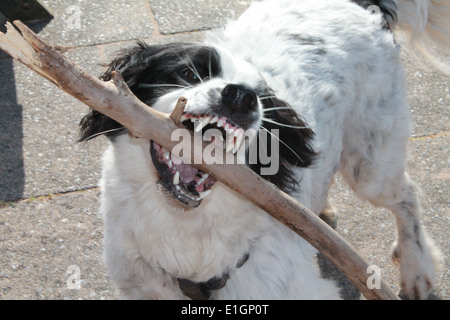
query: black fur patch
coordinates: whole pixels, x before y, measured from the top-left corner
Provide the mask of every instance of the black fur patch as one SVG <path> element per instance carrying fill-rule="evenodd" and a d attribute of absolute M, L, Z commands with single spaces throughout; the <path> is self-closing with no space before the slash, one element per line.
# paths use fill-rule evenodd
<path fill-rule="evenodd" d="M 270 132 L 274 129 L 279 129 L 279 146 L 280 156 L 279 154 L 280 163 L 278 172 L 274 175 L 264 175 L 263 178 L 274 184 L 283 191 L 288 192 L 293 191 L 298 185 L 299 181 L 295 180 L 292 171 L 293 167 L 306 167 L 310 166 L 317 155 L 313 149 L 311 143 L 314 133 L 306 123 L 306 121 L 299 116 L 289 104 L 275 97 L 271 89 L 265 88 L 266 93 L 261 96 L 272 96 L 273 98 L 263 100 L 264 109 L 269 110 L 264 113 L 264 117 L 274 122 L 263 121 L 262 127 Z M 261 168 L 270 166 L 270 164 L 264 165 L 259 162 L 256 164 L 249 164 L 250 168 L 257 173 L 261 172 Z M 266 150 L 271 150 L 271 139 L 267 139 Z M 262 142 L 258 136 L 257 141 L 259 147 Z"/>

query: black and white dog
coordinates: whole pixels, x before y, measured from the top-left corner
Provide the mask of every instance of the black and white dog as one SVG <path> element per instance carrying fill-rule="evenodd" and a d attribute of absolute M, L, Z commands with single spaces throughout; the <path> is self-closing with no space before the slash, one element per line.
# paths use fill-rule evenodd
<path fill-rule="evenodd" d="M 438 254 L 419 222 L 420 211 L 415 187 L 405 170 L 406 149 L 410 134 L 410 115 L 406 98 L 405 79 L 392 29 L 397 26 L 410 30 L 415 37 L 427 34 L 427 30 L 441 30 L 431 21 L 447 23 L 450 18 L 436 19 L 432 16 L 449 10 L 443 2 L 434 0 L 266 0 L 254 3 L 240 18 L 218 31 L 212 32 L 204 43 L 179 43 L 151 46 L 140 43 L 114 60 L 102 78 L 109 81 L 112 71 L 118 70 L 139 99 L 157 110 L 170 113 L 179 97 L 186 97 L 188 102 L 182 121 L 191 130 L 201 133 L 211 129 L 219 130 L 222 136 L 212 141 L 233 154 L 249 146 L 243 142 L 243 132 L 262 129 L 276 137 L 279 144 L 277 173 L 263 176 L 318 214 L 331 208 L 326 197 L 334 175 L 339 170 L 359 197 L 391 210 L 395 216 L 398 228 L 398 237 L 393 256 L 401 263 L 401 287 L 410 298 L 425 298 L 432 286 Z M 212 177 L 177 158 L 155 142 L 132 138 L 120 124 L 94 110 L 81 121 L 81 141 L 104 133 L 111 142 L 104 156 L 101 184 L 101 210 L 105 220 L 105 260 L 111 276 L 124 298 L 181 299 L 339 299 L 338 289 L 333 282 L 321 278 L 314 261 L 316 251 L 303 239 Z M 248 151 L 244 160 L 257 174 L 267 165 L 258 160 L 250 163 Z M 257 135 L 249 142 L 263 145 L 261 137 Z"/>

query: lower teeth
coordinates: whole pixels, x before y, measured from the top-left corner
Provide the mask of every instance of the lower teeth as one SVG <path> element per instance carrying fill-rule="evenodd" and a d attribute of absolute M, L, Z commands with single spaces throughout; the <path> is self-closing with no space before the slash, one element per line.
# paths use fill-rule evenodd
<path fill-rule="evenodd" d="M 191 195 L 183 190 L 180 185 L 180 172 L 175 170 L 175 173 L 173 177 L 173 184 L 176 190 L 180 193 L 194 201 L 199 201 L 206 198 L 208 196 L 212 193 L 212 192 L 213 191 L 209 190 L 202 192 L 198 192 L 198 196 Z M 171 159 L 172 158 L 172 154 L 167 149 L 163 148 L 163 158 L 165 161 L 167 166 L 171 169 L 174 167 L 173 162 Z M 209 175 L 210 174 L 204 173 L 203 173 L 200 179 L 197 181 L 196 186 L 200 186 L 208 179 Z"/>
<path fill-rule="evenodd" d="M 174 185 L 178 185 L 180 180 L 180 174 L 177 170 L 176 172 L 173 179 L 173 183 Z"/>
<path fill-rule="evenodd" d="M 184 192 L 181 188 L 179 184 L 180 182 L 180 172 L 176 171 L 173 177 L 173 186 L 174 184 L 176 190 L 182 194 L 188 197 L 192 200 L 199 201 L 205 198 L 211 194 L 212 192 L 213 191 L 209 190 L 202 192 L 197 192 L 199 193 L 198 197 L 189 196 L 189 195 Z M 204 173 L 201 178 L 195 185 L 199 186 L 206 181 L 210 174 Z"/>
<path fill-rule="evenodd" d="M 202 199 L 206 198 L 206 197 L 212 193 L 212 191 L 210 190 L 208 190 L 204 192 L 199 192 L 199 198 Z"/>

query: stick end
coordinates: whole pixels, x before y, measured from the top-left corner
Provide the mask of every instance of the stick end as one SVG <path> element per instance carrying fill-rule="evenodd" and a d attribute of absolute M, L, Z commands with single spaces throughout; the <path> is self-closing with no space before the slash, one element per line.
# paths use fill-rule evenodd
<path fill-rule="evenodd" d="M 180 97 L 178 100 L 174 109 L 170 115 L 170 119 L 176 124 L 179 125 L 180 119 L 185 109 L 187 102 L 187 98 L 183 97 Z"/>

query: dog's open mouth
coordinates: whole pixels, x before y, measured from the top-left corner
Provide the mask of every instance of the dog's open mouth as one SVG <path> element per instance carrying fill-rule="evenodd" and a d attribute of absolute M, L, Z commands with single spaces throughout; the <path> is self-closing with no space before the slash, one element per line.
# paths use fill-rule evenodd
<path fill-rule="evenodd" d="M 184 204 L 193 208 L 198 207 L 201 203 L 212 191 L 211 189 L 216 182 L 215 178 L 189 164 L 184 163 L 169 151 L 154 141 L 151 141 L 150 150 L 153 163 L 159 175 L 160 181 L 163 187 L 174 195 L 174 197 Z M 219 129 L 221 136 L 216 135 L 211 137 L 210 141 L 228 152 L 236 153 L 241 146 L 245 135 L 244 130 L 239 126 L 227 118 L 215 115 L 184 113 L 180 120 L 184 126 L 194 132 L 204 134 L 209 129 Z"/>

